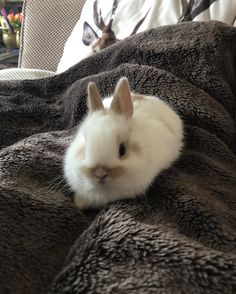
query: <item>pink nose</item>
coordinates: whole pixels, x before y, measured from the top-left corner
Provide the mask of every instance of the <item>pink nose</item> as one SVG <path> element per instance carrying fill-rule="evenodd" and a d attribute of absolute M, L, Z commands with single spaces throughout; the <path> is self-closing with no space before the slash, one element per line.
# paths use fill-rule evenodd
<path fill-rule="evenodd" d="M 104 182 L 108 175 L 106 169 L 103 168 L 103 167 L 100 167 L 96 168 L 94 172 L 94 176 L 98 179 L 99 179 L 100 182 Z"/>

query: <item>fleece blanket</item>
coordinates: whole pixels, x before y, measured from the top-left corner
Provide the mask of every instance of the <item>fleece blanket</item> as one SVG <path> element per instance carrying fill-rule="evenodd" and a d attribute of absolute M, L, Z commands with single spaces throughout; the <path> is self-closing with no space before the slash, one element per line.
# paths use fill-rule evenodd
<path fill-rule="evenodd" d="M 236 130 L 235 126 L 236 112 L 236 29 L 218 22 L 191 22 L 149 30 L 122 41 L 84 60 L 60 75 L 42 80 L 0 82 L 0 233 L 0 293 L 8 294 L 69 293 L 236 293 Z M 74 206 L 73 197 L 67 189 L 63 180 L 62 165 L 64 152 L 75 132 L 76 127 L 86 113 L 86 88 L 89 81 L 95 81 L 103 96 L 111 95 L 120 76 L 126 76 L 130 81 L 131 89 L 135 92 L 157 96 L 169 103 L 182 117 L 185 127 L 185 145 L 180 158 L 157 178 L 143 197 L 111 203 L 99 211 L 81 211 Z"/>

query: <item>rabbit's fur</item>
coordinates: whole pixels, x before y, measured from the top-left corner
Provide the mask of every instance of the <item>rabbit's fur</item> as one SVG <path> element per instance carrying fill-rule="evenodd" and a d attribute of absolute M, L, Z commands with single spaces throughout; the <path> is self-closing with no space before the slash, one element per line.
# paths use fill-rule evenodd
<path fill-rule="evenodd" d="M 121 78 L 117 84 L 113 98 L 102 99 L 94 83 L 88 83 L 88 103 L 89 113 L 80 126 L 77 134 L 66 152 L 64 164 L 64 175 L 70 187 L 75 193 L 75 204 L 80 208 L 86 208 L 91 207 L 98 208 L 103 206 L 107 203 L 118 199 L 134 197 L 145 192 L 156 176 L 163 170 L 167 168 L 177 159 L 180 154 L 183 143 L 183 124 L 179 116 L 164 102 L 156 97 L 134 94 L 130 92 L 129 84 L 127 78 Z"/>

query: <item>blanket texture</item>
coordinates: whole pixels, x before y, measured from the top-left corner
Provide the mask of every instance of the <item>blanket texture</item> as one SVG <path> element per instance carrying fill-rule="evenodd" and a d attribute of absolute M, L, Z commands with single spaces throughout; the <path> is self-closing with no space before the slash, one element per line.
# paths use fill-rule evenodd
<path fill-rule="evenodd" d="M 218 22 L 192 22 L 152 29 L 119 42 L 103 51 L 84 60 L 67 71 L 55 77 L 38 80 L 0 82 L 0 142 L 1 146 L 0 157 L 0 294 L 75 293 L 236 293 L 236 126 L 236 29 Z M 62 164 L 64 151 L 74 134 L 76 127 L 86 113 L 86 88 L 89 81 L 95 81 L 103 96 L 112 94 L 118 80 L 122 75 L 127 77 L 134 92 L 158 96 L 170 104 L 183 118 L 185 126 L 185 145 L 181 157 L 167 170 L 157 177 L 144 197 L 112 203 L 100 211 L 81 211 L 75 208 L 70 194 L 67 190 L 62 175 Z"/>

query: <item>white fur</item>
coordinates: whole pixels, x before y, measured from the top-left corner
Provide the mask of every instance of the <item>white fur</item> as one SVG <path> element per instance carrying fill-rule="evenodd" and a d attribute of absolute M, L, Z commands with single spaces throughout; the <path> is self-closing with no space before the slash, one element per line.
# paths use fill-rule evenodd
<path fill-rule="evenodd" d="M 183 125 L 179 116 L 164 102 L 156 97 L 146 96 L 142 96 L 144 99 L 134 100 L 134 112 L 131 119 L 127 119 L 123 116 L 110 112 L 98 111 L 88 115 L 84 122 L 80 126 L 77 134 L 67 150 L 64 163 L 64 171 L 65 177 L 72 190 L 75 192 L 75 204 L 81 208 L 92 207 L 102 207 L 107 203 L 118 199 L 135 197 L 136 195 L 144 193 L 157 175 L 163 170 L 169 167 L 178 157 L 182 148 L 183 132 Z M 117 166 L 123 166 L 125 173 L 112 180 L 110 179 L 103 185 L 99 184 L 94 180 L 84 175 L 81 171 L 81 166 L 92 167 L 98 165 L 105 165 L 110 167 Z M 123 159 L 119 159 L 118 152 L 119 145 L 118 138 L 122 141 L 134 142 L 139 144 L 141 148 L 141 154 L 132 150 L 127 157 Z M 78 159 L 78 150 L 84 146 L 85 150 L 85 160 Z M 105 106 L 109 107 L 112 98 L 102 100 Z"/>

